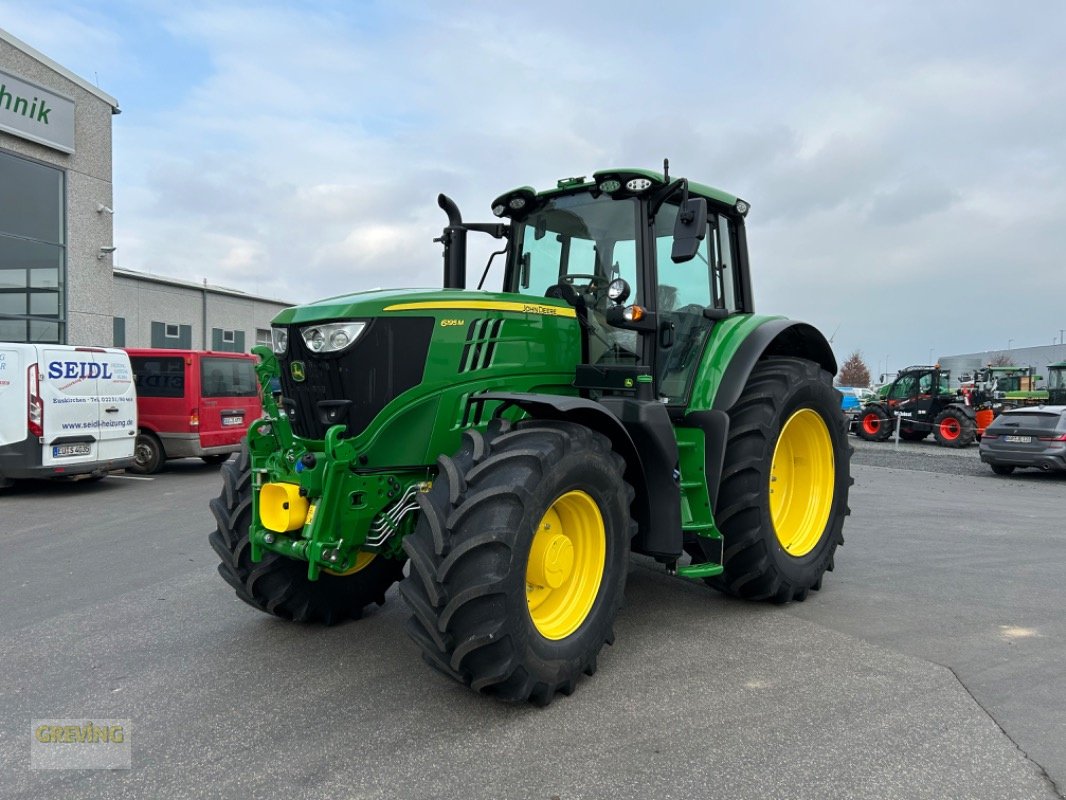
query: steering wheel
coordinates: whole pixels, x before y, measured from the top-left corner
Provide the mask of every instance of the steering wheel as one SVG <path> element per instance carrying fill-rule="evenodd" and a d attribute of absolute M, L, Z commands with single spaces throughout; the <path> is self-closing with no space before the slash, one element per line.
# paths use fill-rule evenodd
<path fill-rule="evenodd" d="M 604 276 L 592 274 L 573 273 L 569 273 L 559 276 L 559 282 L 565 284 L 572 286 L 576 289 L 595 296 L 605 292 L 611 281 Z M 576 286 L 581 281 L 587 282 L 584 286 Z"/>

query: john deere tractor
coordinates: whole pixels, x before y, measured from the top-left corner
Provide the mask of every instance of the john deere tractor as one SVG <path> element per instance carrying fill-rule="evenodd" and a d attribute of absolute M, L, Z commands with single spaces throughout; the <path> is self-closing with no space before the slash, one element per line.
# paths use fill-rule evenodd
<path fill-rule="evenodd" d="M 779 603 L 805 599 L 832 566 L 848 508 L 849 456 L 839 395 L 831 384 L 837 366 L 826 338 L 809 324 L 755 314 L 744 227 L 748 203 L 718 189 L 663 173 L 620 168 L 565 180 L 542 192 L 523 185 L 494 200 L 495 223 L 469 223 L 443 194 L 444 288 L 363 291 L 284 310 L 274 319 L 272 348 L 257 347 L 265 416 L 250 427 L 241 459 L 223 465 L 223 492 L 210 504 L 218 526 L 209 539 L 221 559 L 219 571 L 243 601 L 262 611 L 299 622 L 334 623 L 358 616 L 367 604 L 382 604 L 394 581 L 409 610 L 408 632 L 430 665 L 476 690 L 509 701 L 550 702 L 557 690 L 569 694 L 582 674 L 593 674 L 622 602 L 629 552 L 644 554 L 675 575 L 702 580 L 733 596 Z M 466 246 L 470 231 L 501 240 L 502 261 L 489 260 L 475 290 L 467 289 Z M 483 289 L 491 275 L 502 292 Z"/>

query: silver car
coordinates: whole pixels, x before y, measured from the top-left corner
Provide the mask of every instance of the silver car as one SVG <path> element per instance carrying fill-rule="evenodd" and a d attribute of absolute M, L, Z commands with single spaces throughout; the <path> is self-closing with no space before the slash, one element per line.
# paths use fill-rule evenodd
<path fill-rule="evenodd" d="M 983 462 L 988 463 L 996 474 L 1008 475 L 1018 468 L 1038 468 L 1046 471 L 1057 470 L 1066 471 L 1066 405 L 1045 405 L 1013 409 L 1006 411 L 996 418 L 983 434 L 979 448 L 980 457 Z"/>

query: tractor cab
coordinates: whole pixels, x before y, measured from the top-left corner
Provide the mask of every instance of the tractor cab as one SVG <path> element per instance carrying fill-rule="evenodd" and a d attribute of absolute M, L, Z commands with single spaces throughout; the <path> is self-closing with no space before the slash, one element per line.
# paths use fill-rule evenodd
<path fill-rule="evenodd" d="M 578 365 L 575 386 L 594 397 L 631 392 L 681 408 L 688 402 L 697 366 L 714 323 L 737 313 L 753 312 L 744 225 L 747 203 L 720 190 L 647 170 L 609 170 L 585 177 L 560 180 L 554 189 L 537 193 L 531 187 L 520 187 L 498 197 L 491 206 L 495 215 L 510 222 L 499 233 L 508 240 L 502 290 L 529 298 L 530 302 L 546 298 L 561 299 L 574 308 L 582 331 L 582 364 Z M 457 267 L 451 273 L 456 284 L 463 279 Z M 467 226 L 468 230 L 484 230 L 492 226 Z"/>
<path fill-rule="evenodd" d="M 1056 405 L 1066 405 L 1066 361 L 1053 364 L 1048 366 L 1048 381 L 1047 385 L 1048 403 Z"/>

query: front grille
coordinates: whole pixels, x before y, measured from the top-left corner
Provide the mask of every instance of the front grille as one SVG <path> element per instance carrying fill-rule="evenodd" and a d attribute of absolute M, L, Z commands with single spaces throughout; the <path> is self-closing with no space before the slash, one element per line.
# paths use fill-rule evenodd
<path fill-rule="evenodd" d="M 289 351 L 281 360 L 281 380 L 283 396 L 295 404 L 291 417 L 295 433 L 304 438 L 322 439 L 332 424 L 345 424 L 349 435 L 356 435 L 365 429 L 389 401 L 403 392 L 421 383 L 435 320 L 429 317 L 373 318 L 352 346 L 339 354 L 315 354 L 306 347 L 298 330 L 307 324 L 289 326 Z M 329 425 L 320 421 L 317 405 L 320 401 L 351 400 L 346 414 Z M 294 381 L 292 363 L 302 361 L 304 381 Z"/>

